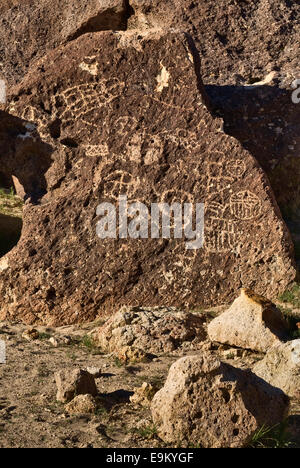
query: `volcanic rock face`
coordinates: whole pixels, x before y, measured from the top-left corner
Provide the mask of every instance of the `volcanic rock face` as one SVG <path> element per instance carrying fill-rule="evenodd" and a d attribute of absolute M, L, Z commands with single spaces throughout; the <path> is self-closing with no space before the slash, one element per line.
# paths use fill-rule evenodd
<path fill-rule="evenodd" d="M 225 119 L 225 131 L 239 140 L 259 162 L 268 175 L 278 203 L 287 220 L 296 240 L 300 244 L 299 230 L 300 222 L 300 173 L 299 154 L 300 146 L 299 133 L 300 105 L 292 102 L 292 82 L 300 77 L 298 44 L 300 40 L 300 3 L 286 0 L 257 0 L 238 2 L 226 0 L 209 0 L 196 2 L 189 0 L 131 0 L 130 4 L 135 13 L 129 17 L 128 28 L 147 29 L 152 27 L 177 28 L 191 34 L 201 55 L 201 65 L 202 77 L 214 104 L 215 111 Z M 261 85 L 252 86 L 255 82 Z"/>
<path fill-rule="evenodd" d="M 242 290 L 240 297 L 236 299 L 230 308 L 219 316 L 210 322 L 208 329 L 210 340 L 230 345 L 262 352 L 267 352 L 269 348 L 275 344 L 281 344 L 281 340 L 287 339 L 288 335 L 287 325 L 284 320 L 281 311 L 273 304 L 269 301 L 261 297 L 256 296 L 252 291 Z"/>
<path fill-rule="evenodd" d="M 0 7 L 0 78 L 6 78 L 10 84 L 19 82 L 35 60 L 57 46 L 72 40 L 85 33 L 110 29 L 115 30 L 133 29 L 140 31 L 163 28 L 167 31 L 173 28 L 187 32 L 192 36 L 201 55 L 202 80 L 211 88 L 210 92 L 217 110 L 225 119 L 225 131 L 239 139 L 258 161 L 269 177 L 279 205 L 288 221 L 296 242 L 300 242 L 298 233 L 300 224 L 300 187 L 299 150 L 299 106 L 291 103 L 291 86 L 294 80 L 299 78 L 298 51 L 296 45 L 300 39 L 300 3 L 287 0 L 258 0 L 235 2 L 227 0 L 196 2 L 189 0 L 71 0 L 5 0 Z M 250 89 L 248 85 L 259 82 L 263 83 L 262 92 Z M 271 74 L 276 73 L 276 83 L 264 80 Z"/>
<path fill-rule="evenodd" d="M 250 84 L 263 79 L 266 73 L 270 72 L 276 67 L 280 67 L 283 73 L 296 73 L 298 69 L 296 45 L 300 37 L 299 21 L 300 17 L 300 6 L 298 2 L 291 2 L 287 0 L 257 0 L 238 2 L 226 0 L 209 0 L 203 1 L 181 0 L 130 0 L 130 5 L 133 11 L 129 19 L 128 28 L 144 30 L 154 28 L 176 28 L 190 33 L 195 41 L 202 57 L 202 69 L 204 82 L 222 85 L 233 84 L 238 85 L 244 83 Z"/>
<path fill-rule="evenodd" d="M 265 176 L 257 163 L 237 141 L 223 133 L 221 120 L 213 119 L 206 106 L 206 97 L 201 83 L 199 57 L 190 38 L 184 34 L 154 31 L 144 35 L 133 33 L 101 33 L 87 34 L 47 55 L 19 86 L 10 92 L 8 111 L 36 125 L 27 135 L 28 144 L 34 144 L 40 138 L 51 151 L 52 164 L 47 171 L 41 170 L 47 195 L 28 194 L 36 204 L 28 204 L 25 209 L 23 236 L 18 246 L 8 257 L 8 267 L 1 275 L 1 317 L 16 316 L 30 323 L 39 320 L 62 323 L 91 319 L 113 302 L 113 308 L 120 305 L 169 306 L 180 307 L 223 303 L 233 299 L 236 289 L 242 286 L 250 287 L 271 297 L 276 296 L 294 279 L 295 272 L 293 264 L 290 239 Z M 131 227 L 130 238 L 118 239 L 101 239 L 96 236 L 98 204 L 110 202 L 120 211 L 119 196 L 127 196 L 129 205 L 133 202 L 143 202 L 150 212 L 150 203 L 205 203 L 205 238 L 203 248 L 188 248 L 188 239 L 181 238 L 171 239 L 161 233 L 154 239 L 137 239 L 138 223 Z"/>
<path fill-rule="evenodd" d="M 254 433 L 264 425 L 270 427 L 280 422 L 285 418 L 289 405 L 288 397 L 278 389 L 271 386 L 248 371 L 241 370 L 221 362 L 210 354 L 204 354 L 200 356 L 190 356 L 179 359 L 170 369 L 165 385 L 154 397 L 151 407 L 153 420 L 158 430 L 158 434 L 165 442 L 178 443 L 186 442 L 206 448 L 236 448 L 245 446 L 251 439 Z"/>
<path fill-rule="evenodd" d="M 36 59 L 42 57 L 48 51 L 85 33 L 106 30 L 122 30 L 126 29 L 128 10 L 126 1 L 120 0 L 17 0 L 6 2 L 0 9 L 0 56 L 1 60 L 0 71 L 0 77 L 6 79 L 10 85 L 21 79 Z"/>
<path fill-rule="evenodd" d="M 227 86 L 223 87 L 210 85 L 206 89 L 213 103 L 215 112 L 224 118 L 224 128 L 226 132 L 239 140 L 245 148 L 249 150 L 267 173 L 276 196 L 277 201 L 295 240 L 300 243 L 299 229 L 300 223 L 300 162 L 299 158 L 300 144 L 300 105 L 292 102 L 292 92 L 289 88 L 294 78 L 289 74 L 285 84 L 279 71 L 266 77 L 268 82 L 260 86 L 242 87 Z M 300 96 L 300 92 L 294 90 L 295 96 Z M 297 68 L 293 70 L 296 76 Z"/>

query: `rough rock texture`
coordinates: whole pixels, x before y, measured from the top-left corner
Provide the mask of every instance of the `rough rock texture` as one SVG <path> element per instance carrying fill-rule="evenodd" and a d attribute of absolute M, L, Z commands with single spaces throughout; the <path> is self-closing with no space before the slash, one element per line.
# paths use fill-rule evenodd
<path fill-rule="evenodd" d="M 184 34 L 156 31 L 144 35 L 132 33 L 102 33 L 86 34 L 48 54 L 17 88 L 11 89 L 7 111 L 36 124 L 36 129 L 29 129 L 26 135 L 27 144 L 31 145 L 39 138 L 46 144 L 52 165 L 31 176 L 38 182 L 34 193 L 26 192 L 31 201 L 25 206 L 23 235 L 18 246 L 7 258 L 8 267 L 1 275 L 1 317 L 17 316 L 28 322 L 42 320 L 60 324 L 92 319 L 98 314 L 124 304 L 129 305 L 190 307 L 223 303 L 232 300 L 238 287 L 251 287 L 271 297 L 277 296 L 295 278 L 291 242 L 266 177 L 254 159 L 237 141 L 223 133 L 221 120 L 213 119 L 206 106 L 206 96 L 200 79 L 200 59 L 190 38 Z M 117 203 L 119 195 L 127 195 L 129 202 L 141 201 L 148 207 L 154 202 L 205 203 L 205 240 L 203 248 L 187 250 L 187 239 L 100 239 L 96 236 L 97 206 L 102 202 Z"/>
<path fill-rule="evenodd" d="M 30 195 L 31 199 L 37 199 L 45 193 L 47 188 L 47 184 L 44 175 L 49 169 L 52 163 L 51 157 L 53 150 L 51 146 L 36 134 L 34 139 L 29 137 L 34 128 L 33 124 L 27 121 L 11 115 L 6 112 L 0 110 L 0 175 L 7 180 L 6 185 L 12 187 L 12 175 L 17 180 L 27 195 L 25 199 Z"/>
<path fill-rule="evenodd" d="M 48 51 L 62 44 L 75 39 L 81 35 L 90 32 L 106 30 L 125 30 L 126 26 L 128 13 L 127 2 L 122 0 L 18 0 L 6 2 L 0 9 L 0 77 L 6 79 L 10 85 L 20 80 L 26 73 L 35 60 L 43 56 Z"/>
<path fill-rule="evenodd" d="M 196 2 L 189 0 L 66 0 L 2 0 L 0 8 L 0 34 L 3 38 L 3 45 L 1 61 L 4 74 L 9 75 L 16 81 L 23 73 L 22 68 L 27 66 L 36 55 L 40 57 L 49 49 L 73 39 L 84 33 L 109 29 L 120 30 L 127 29 L 148 30 L 152 28 L 177 29 L 190 33 L 195 41 L 203 57 L 202 69 L 205 83 L 230 84 L 238 85 L 262 80 L 267 73 L 276 68 L 288 76 L 297 71 L 298 65 L 297 49 L 295 45 L 299 41 L 300 33 L 299 23 L 300 7 L 298 3 L 287 0 L 257 0 L 238 2 L 227 0 Z M 7 37 L 12 40 L 7 45 Z"/>
<path fill-rule="evenodd" d="M 27 330 L 22 334 L 22 338 L 27 341 L 33 341 L 38 339 L 39 338 L 39 334 L 37 330 L 33 328 Z"/>
<path fill-rule="evenodd" d="M 93 396 L 97 396 L 97 390 L 95 382 L 94 377 L 86 371 L 81 369 L 72 369 L 70 370 L 63 370 L 55 373 L 55 379 L 58 391 L 57 394 L 57 401 L 64 402 L 62 403 L 70 402 L 75 396 L 88 394 Z"/>
<path fill-rule="evenodd" d="M 297 339 L 284 344 L 275 345 L 269 350 L 264 359 L 256 364 L 253 369 L 254 373 L 272 385 L 281 389 L 288 395 L 296 398 L 300 398 L 300 339 Z"/>
<path fill-rule="evenodd" d="M 146 382 L 144 382 L 141 387 L 135 388 L 134 389 L 134 394 L 130 398 L 131 403 L 143 406 L 144 407 L 148 407 L 150 406 L 154 396 L 158 389 L 154 387 L 150 384 Z"/>
<path fill-rule="evenodd" d="M 289 405 L 288 397 L 278 389 L 271 386 L 248 371 L 244 371 L 223 363 L 208 353 L 201 356 L 190 356 L 179 359 L 170 369 L 165 385 L 154 397 L 151 408 L 154 423 L 158 429 L 158 434 L 165 442 L 179 443 L 183 442 L 207 448 L 235 448 L 245 446 L 256 431 L 264 425 L 271 427 L 284 419 L 287 413 Z"/>
<path fill-rule="evenodd" d="M 146 353 L 160 354 L 172 351 L 186 341 L 203 341 L 206 337 L 206 333 L 203 325 L 204 319 L 193 314 L 174 310 L 170 308 L 162 308 L 144 309 L 136 307 L 132 308 L 124 307 L 107 321 L 106 324 L 93 332 L 93 337 L 96 343 L 105 351 L 123 353 L 122 349 L 130 347 L 134 350 L 140 350 Z"/>
<path fill-rule="evenodd" d="M 255 295 L 252 291 L 242 289 L 240 297 L 235 300 L 230 308 L 211 321 L 208 327 L 208 334 L 211 340 L 221 343 L 262 352 L 267 352 L 272 345 L 277 344 L 288 337 L 288 332 L 287 325 L 280 310 L 270 301 L 260 296 Z"/>
<path fill-rule="evenodd" d="M 300 162 L 299 158 L 300 146 L 300 105 L 292 103 L 292 92 L 290 86 L 294 78 L 290 77 L 284 82 L 280 72 L 276 72 L 269 76 L 269 82 L 259 86 L 248 87 L 234 86 L 226 86 L 222 87 L 214 85 L 207 86 L 206 90 L 212 100 L 215 112 L 225 120 L 224 128 L 226 132 L 239 140 L 243 145 L 257 160 L 268 175 L 278 203 L 296 244 L 300 245 Z M 295 75 L 300 74 L 295 67 Z"/>
<path fill-rule="evenodd" d="M 300 145 L 299 136 L 300 106 L 292 103 L 292 84 L 295 79 L 299 79 L 299 53 L 297 45 L 300 40 L 300 3 L 287 0 L 253 0 L 249 1 L 209 0 L 196 2 L 189 0 L 130 0 L 135 14 L 129 18 L 129 28 L 174 27 L 187 31 L 191 34 L 201 54 L 201 63 L 202 77 L 216 110 L 225 120 L 225 131 L 239 139 L 258 161 L 269 176 L 276 198 L 293 234 L 295 242 L 300 245 L 299 229 L 300 225 L 300 170 L 299 155 Z M 261 85 L 251 86 L 255 83 Z"/>
<path fill-rule="evenodd" d="M 129 19 L 128 28 L 132 29 L 169 28 L 176 28 L 189 32 L 192 36 L 203 57 L 202 68 L 205 83 L 232 84 L 253 83 L 262 80 L 266 74 L 276 68 L 296 72 L 298 67 L 296 44 L 300 37 L 299 21 L 300 17 L 300 5 L 296 2 L 291 2 L 287 0 L 253 0 L 249 1 L 215 0 L 198 1 L 184 0 L 130 0 L 130 5 L 133 11 Z"/>
<path fill-rule="evenodd" d="M 8 10 L 16 6 L 21 4 L 25 5 L 27 0 L 1 0 L 0 10 L 0 14 L 2 14 Z"/>
<path fill-rule="evenodd" d="M 299 149 L 299 105 L 291 105 L 292 82 L 299 77 L 298 44 L 300 40 L 300 4 L 289 0 L 254 0 L 241 2 L 230 0 L 196 2 L 189 0 L 91 0 L 63 0 L 5 0 L 0 7 L 0 34 L 2 46 L 0 44 L 0 75 L 12 83 L 18 82 L 36 59 L 55 47 L 73 40 L 86 32 L 98 31 L 107 29 L 122 30 L 126 29 L 142 31 L 163 28 L 167 31 L 173 28 L 188 32 L 194 38 L 202 59 L 202 76 L 219 114 L 225 118 L 225 130 L 236 137 L 256 158 L 267 173 L 281 209 L 292 232 L 295 243 L 300 246 L 299 230 L 300 224 L 300 184 Z M 270 80 L 270 73 L 276 74 L 276 82 Z M 251 87 L 254 83 L 263 85 Z"/>
<path fill-rule="evenodd" d="M 84 394 L 86 395 L 80 395 L 76 396 L 73 400 L 66 405 L 65 410 L 68 414 L 93 414 L 96 412 L 97 406 L 95 399 L 90 395 L 88 394 Z"/>

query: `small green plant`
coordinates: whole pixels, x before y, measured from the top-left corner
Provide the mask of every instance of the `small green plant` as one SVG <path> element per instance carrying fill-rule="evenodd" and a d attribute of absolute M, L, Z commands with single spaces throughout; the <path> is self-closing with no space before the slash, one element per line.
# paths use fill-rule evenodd
<path fill-rule="evenodd" d="M 292 286 L 292 288 L 284 292 L 279 298 L 283 303 L 286 303 L 291 305 L 296 308 L 300 308 L 300 284 L 296 283 Z"/>
<path fill-rule="evenodd" d="M 95 412 L 95 415 L 100 416 L 106 416 L 108 413 L 107 409 L 101 406 L 97 407 L 97 408 Z"/>
<path fill-rule="evenodd" d="M 73 352 L 75 351 L 67 351 L 66 355 L 68 359 L 73 360 L 71 361 L 76 361 L 77 357 L 77 355 Z"/>
<path fill-rule="evenodd" d="M 283 423 L 276 425 L 272 427 L 268 427 L 264 425 L 255 433 L 249 446 L 251 448 L 291 448 L 293 444 L 289 439 L 290 437 L 287 431 L 287 423 L 283 421 Z"/>
<path fill-rule="evenodd" d="M 43 333 L 41 332 L 39 333 L 39 337 L 38 339 L 42 341 L 49 340 L 51 337 L 51 335 L 47 333 Z"/>
<path fill-rule="evenodd" d="M 122 360 L 117 357 L 115 357 L 114 362 L 115 366 L 119 368 L 123 367 L 125 364 Z"/>
<path fill-rule="evenodd" d="M 158 430 L 156 426 L 157 425 L 151 424 L 149 425 L 139 429 L 136 429 L 137 434 L 144 439 L 151 439 L 158 434 Z"/>
<path fill-rule="evenodd" d="M 86 335 L 82 337 L 81 341 L 81 345 L 87 349 L 90 353 L 94 355 L 98 355 L 103 354 L 101 351 L 96 345 L 92 337 L 88 335 Z"/>
<path fill-rule="evenodd" d="M 0 188 L 0 213 L 18 217 L 22 217 L 22 214 L 23 200 L 15 194 L 14 190 L 12 187 L 8 190 L 3 188 Z"/>
<path fill-rule="evenodd" d="M 158 375 L 154 376 L 140 375 L 136 377 L 141 383 L 148 382 L 156 389 L 158 390 L 162 388 L 164 385 L 166 377 L 164 376 Z"/>

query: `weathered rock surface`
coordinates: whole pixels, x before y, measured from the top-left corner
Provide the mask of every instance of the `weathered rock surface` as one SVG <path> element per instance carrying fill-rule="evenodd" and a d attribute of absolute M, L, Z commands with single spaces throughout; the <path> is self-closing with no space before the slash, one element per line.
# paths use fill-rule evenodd
<path fill-rule="evenodd" d="M 219 316 L 212 320 L 208 326 L 208 334 L 211 340 L 221 343 L 235 346 L 256 351 L 267 352 L 272 345 L 280 343 L 288 337 L 288 332 L 287 325 L 280 310 L 270 301 L 260 296 L 258 296 L 249 290 L 242 289 L 240 297 L 235 300 L 230 308 Z"/>
<path fill-rule="evenodd" d="M 202 342 L 206 337 L 206 332 L 203 325 L 205 320 L 201 317 L 188 313 L 169 308 L 133 308 L 123 307 L 120 311 L 111 317 L 104 326 L 94 331 L 92 336 L 96 343 L 105 351 L 121 353 L 123 348 L 130 348 L 133 350 L 140 350 L 144 353 L 160 354 L 172 351 L 186 341 L 193 341 Z"/>
<path fill-rule="evenodd" d="M 69 370 L 63 370 L 55 373 L 55 379 L 58 390 L 56 400 L 65 403 L 70 402 L 75 396 L 88 394 L 93 396 L 97 396 L 97 388 L 95 382 L 94 377 L 86 371 L 81 369 L 73 369 Z"/>
<path fill-rule="evenodd" d="M 286 343 L 273 346 L 267 353 L 264 359 L 256 364 L 253 369 L 253 372 L 257 375 L 262 378 L 273 386 L 282 389 L 285 393 L 291 397 L 300 398 L 300 338 Z"/>
<path fill-rule="evenodd" d="M 27 341 L 33 341 L 38 339 L 39 338 L 39 334 L 37 330 L 33 328 L 27 330 L 22 334 L 22 338 L 26 340 Z"/>
<path fill-rule="evenodd" d="M 300 210 L 299 141 L 299 106 L 291 104 L 292 82 L 299 77 L 298 50 L 295 46 L 300 41 L 300 4 L 286 0 L 255 0 L 247 2 L 234 2 L 227 0 L 196 2 L 189 0 L 116 0 L 112 1 L 102 0 L 63 0 L 5 0 L 0 7 L 0 34 L 2 46 L 0 44 L 0 77 L 5 77 L 10 84 L 19 81 L 36 60 L 58 45 L 67 43 L 88 32 L 110 29 L 142 31 L 161 28 L 168 32 L 172 27 L 191 34 L 201 54 L 202 64 L 201 68 L 203 81 L 207 84 L 217 112 L 225 118 L 225 131 L 237 138 L 256 158 L 268 175 L 280 207 L 292 231 L 295 243 L 299 243 Z M 269 79 L 272 74 L 276 74 L 276 83 Z M 93 69 L 93 64 L 82 64 Z M 261 83 L 252 90 L 251 85 Z"/>
<path fill-rule="evenodd" d="M 245 2 L 234 2 L 227 0 L 210 0 L 195 2 L 188 0 L 130 0 L 135 14 L 130 16 L 128 27 L 142 29 L 157 27 L 169 28 L 175 27 L 188 32 L 192 35 L 201 54 L 201 68 L 203 81 L 208 87 L 208 91 L 217 113 L 225 118 L 225 131 L 237 138 L 243 145 L 256 158 L 268 175 L 280 207 L 294 235 L 294 239 L 299 246 L 300 206 L 300 172 L 299 155 L 300 145 L 299 134 L 300 106 L 292 103 L 292 82 L 299 78 L 299 54 L 296 45 L 300 40 L 300 3 L 286 0 L 256 0 Z"/>
<path fill-rule="evenodd" d="M 202 69 L 205 83 L 218 83 L 219 85 L 253 83 L 262 80 L 265 74 L 277 68 L 287 69 L 289 73 L 298 69 L 296 44 L 300 37 L 299 21 L 300 17 L 300 5 L 296 2 L 290 2 L 286 0 L 254 0 L 250 2 L 235 2 L 228 0 L 209 0 L 196 2 L 189 0 L 130 0 L 130 5 L 133 11 L 129 19 L 128 28 L 143 30 L 153 28 L 176 28 L 190 33 L 195 41 L 203 58 Z"/>
<path fill-rule="evenodd" d="M 90 394 L 86 394 L 84 395 L 80 395 L 76 396 L 73 400 L 66 405 L 65 410 L 68 414 L 93 414 L 96 412 L 97 406 L 96 402 L 93 396 L 89 395 Z"/>
<path fill-rule="evenodd" d="M 81 35 L 90 32 L 106 30 L 125 30 L 129 11 L 124 0 L 16 0 L 7 2 L 0 7 L 0 77 L 5 79 L 12 84 L 22 79 L 35 60 L 45 55 L 50 50 L 62 44 L 75 39 Z"/>
<path fill-rule="evenodd" d="M 148 407 L 150 406 L 154 396 L 156 392 L 157 393 L 158 389 L 154 387 L 150 384 L 146 382 L 144 382 L 141 387 L 135 388 L 134 389 L 134 394 L 130 398 L 131 403 L 143 406 L 144 407 Z"/>
<path fill-rule="evenodd" d="M 298 157 L 300 149 L 300 105 L 292 103 L 292 95 L 291 84 L 298 75 L 298 67 L 293 68 L 294 77 L 290 73 L 285 79 L 279 71 L 269 76 L 270 80 L 263 85 L 250 87 L 232 86 L 221 87 L 217 86 L 207 86 L 206 90 L 212 100 L 215 112 L 224 119 L 224 128 L 226 132 L 239 140 L 243 145 L 257 160 L 268 175 L 278 203 L 296 244 L 300 245 L 299 227 L 300 223 L 300 162 Z M 300 96 L 299 91 L 296 96 Z"/>
<path fill-rule="evenodd" d="M 52 155 L 53 151 L 52 147 L 35 134 L 35 138 L 31 137 L 35 126 L 31 123 L 27 121 L 11 115 L 6 112 L 0 110 L 0 158 L 1 166 L 0 173 L 4 179 L 6 179 L 8 185 L 13 186 L 12 177 L 19 182 L 25 193 L 28 194 L 25 198 L 26 199 L 30 196 L 32 200 L 40 198 L 46 192 L 47 184 L 44 175 L 49 169 L 52 164 Z"/>
<path fill-rule="evenodd" d="M 207 448 L 232 448 L 243 447 L 248 443 L 255 432 L 265 424 L 269 427 L 281 422 L 286 416 L 289 406 L 289 399 L 281 390 L 274 388 L 248 371 L 244 371 L 223 363 L 208 353 L 200 356 L 190 356 L 182 358 L 172 365 L 164 387 L 155 395 L 151 407 L 153 420 L 158 430 L 158 434 L 165 442 L 179 443 L 183 442 Z"/>
<path fill-rule="evenodd" d="M 201 83 L 199 57 L 190 38 L 182 33 L 152 32 L 144 35 L 132 33 L 102 33 L 86 34 L 50 53 L 9 96 L 8 112 L 36 124 L 36 129 L 29 129 L 25 139 L 30 148 L 38 138 L 43 140 L 52 163 L 37 176 L 35 171 L 32 176 L 42 188 L 26 194 L 33 202 L 25 206 L 23 236 L 17 247 L 7 258 L 7 268 L 0 274 L 1 318 L 18 317 L 29 323 L 40 320 L 58 324 L 94 319 L 100 313 L 109 312 L 124 304 L 130 305 L 191 307 L 224 303 L 233 299 L 239 287 L 253 287 L 259 293 L 265 292 L 270 297 L 278 296 L 295 277 L 290 237 L 282 220 L 267 179 L 257 163 L 237 141 L 223 133 L 221 120 L 213 119 L 206 106 L 206 96 Z M 128 196 L 128 201 L 142 201 L 149 209 L 152 202 L 205 203 L 205 238 L 203 248 L 187 250 L 187 239 L 99 239 L 96 234 L 97 219 L 96 212 L 99 203 L 110 202 L 117 206 L 120 195 Z"/>

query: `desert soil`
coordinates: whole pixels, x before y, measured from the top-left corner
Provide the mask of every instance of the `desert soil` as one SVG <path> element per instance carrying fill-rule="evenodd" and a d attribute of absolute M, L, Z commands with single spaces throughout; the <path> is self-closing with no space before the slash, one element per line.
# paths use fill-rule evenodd
<path fill-rule="evenodd" d="M 53 329 L 38 326 L 39 338 L 29 342 L 21 336 L 29 328 L 21 324 L 0 323 L 0 339 L 7 342 L 7 363 L 0 365 L 0 448 L 124 448 L 169 447 L 158 438 L 152 423 L 150 409 L 132 404 L 129 399 L 135 387 L 140 387 L 144 381 L 162 387 L 171 364 L 181 356 L 202 352 L 192 349 L 190 344 L 168 355 L 161 356 L 149 362 L 124 365 L 112 355 L 101 354 L 99 350 L 93 347 L 87 337 L 88 332 L 95 327 L 95 323 L 80 326 L 64 327 Z M 64 405 L 56 401 L 56 386 L 53 374 L 59 370 L 77 367 L 83 368 L 92 367 L 101 368 L 101 375 L 96 381 L 99 394 L 98 401 L 98 409 L 96 415 L 82 415 L 70 416 L 66 414 Z M 293 401 L 287 429 L 290 446 L 300 447 L 300 401 Z M 242 358 L 234 358 L 231 354 L 225 359 L 236 367 L 251 368 L 255 362 L 264 356 L 244 350 Z M 50 336 L 58 338 L 62 336 L 68 336 L 71 340 L 69 345 L 62 344 L 55 348 L 49 341 Z M 224 359 L 225 346 L 213 346 L 214 352 Z"/>

